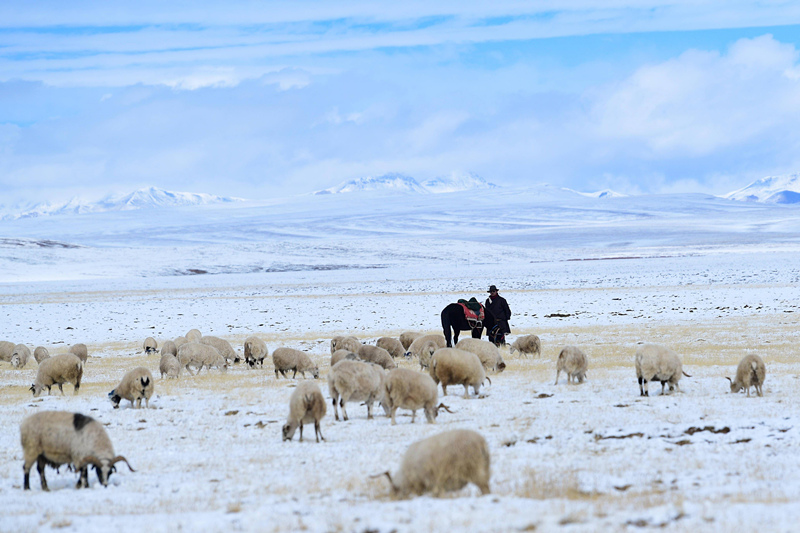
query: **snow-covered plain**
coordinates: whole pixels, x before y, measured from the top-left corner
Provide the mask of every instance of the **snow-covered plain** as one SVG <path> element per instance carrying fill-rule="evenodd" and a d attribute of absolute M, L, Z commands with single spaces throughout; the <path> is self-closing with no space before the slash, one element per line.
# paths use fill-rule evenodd
<path fill-rule="evenodd" d="M 0 338 L 59 351 L 78 341 L 88 344 L 91 353 L 80 394 L 32 399 L 27 389 L 37 373 L 35 361 L 21 371 L 1 362 L 0 497 L 4 503 L 0 531 L 66 530 L 83 531 L 133 530 L 382 531 L 638 530 L 791 531 L 800 523 L 799 409 L 800 211 L 796 207 L 745 203 L 698 195 L 592 198 L 546 186 L 527 190 L 496 189 L 425 196 L 376 192 L 300 197 L 267 202 L 0 221 Z M 281 443 L 280 433 L 294 381 L 276 380 L 269 363 L 263 371 L 242 368 L 157 383 L 151 410 L 113 409 L 106 396 L 126 370 L 143 363 L 155 373 L 159 358 L 140 354 L 143 338 L 171 339 L 193 328 L 229 339 L 239 351 L 247 335 L 262 335 L 271 350 L 283 345 L 306 349 L 319 364 L 325 397 L 330 337 L 347 332 L 367 342 L 406 330 L 439 331 L 439 310 L 459 297 L 483 296 L 493 282 L 511 304 L 513 336 L 534 332 L 542 338 L 543 354 L 538 360 L 505 355 L 509 367 L 485 388 L 485 398 L 464 399 L 455 387 L 444 400 L 455 414 L 442 413 L 434 426 L 402 416 L 394 427 L 383 417 L 366 421 L 366 408 L 352 405 L 350 422 L 334 422 L 332 412 L 322 422 L 327 442 Z M 110 487 L 76 491 L 74 473 L 47 470 L 51 493 L 42 493 L 34 471 L 31 492 L 23 492 L 18 426 L 24 416 L 47 408 L 81 411 L 104 422 L 118 452 L 126 456 L 137 472 L 121 468 Z M 407 446 L 418 439 L 452 428 L 474 428 L 486 437 L 492 453 L 492 495 L 481 496 L 474 486 L 444 498 L 392 499 L 386 481 L 368 476 L 397 467 Z M 681 394 L 640 398 L 631 361 L 640 342 L 658 342 L 675 348 L 685 360 Z M 744 353 L 759 352 L 768 364 L 764 398 L 728 394 L 727 379 Z M 553 385 L 556 354 L 565 343 L 581 346 L 591 358 L 588 383 Z"/>

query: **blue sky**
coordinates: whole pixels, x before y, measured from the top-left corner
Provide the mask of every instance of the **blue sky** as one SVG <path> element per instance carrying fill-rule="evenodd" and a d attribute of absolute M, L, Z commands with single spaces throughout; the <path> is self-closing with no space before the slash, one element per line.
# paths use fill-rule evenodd
<path fill-rule="evenodd" d="M 399 171 L 421 179 L 472 171 L 500 185 L 522 186 L 545 182 L 587 191 L 609 188 L 628 193 L 697 192 L 724 194 L 766 175 L 800 172 L 800 6 L 796 2 L 582 1 L 541 2 L 355 2 L 3 2 L 0 6 L 0 185 L 5 203 L 66 199 L 78 195 L 89 198 L 151 185 L 169 189 L 256 198 L 307 192 L 359 177 Z"/>

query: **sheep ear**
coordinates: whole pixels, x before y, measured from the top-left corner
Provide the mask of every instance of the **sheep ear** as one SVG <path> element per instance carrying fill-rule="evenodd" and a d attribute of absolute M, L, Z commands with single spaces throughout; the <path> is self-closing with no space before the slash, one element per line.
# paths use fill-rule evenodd
<path fill-rule="evenodd" d="M 113 466 L 115 464 L 120 461 L 123 461 L 128 467 L 131 472 L 136 472 L 130 465 L 127 460 L 124 456 L 118 455 L 112 459 L 110 464 Z"/>

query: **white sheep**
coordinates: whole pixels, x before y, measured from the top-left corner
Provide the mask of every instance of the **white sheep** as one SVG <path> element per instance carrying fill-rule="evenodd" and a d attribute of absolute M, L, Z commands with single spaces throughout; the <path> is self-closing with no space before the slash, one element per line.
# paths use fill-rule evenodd
<path fill-rule="evenodd" d="M 575 346 L 566 346 L 560 351 L 557 361 L 557 371 L 555 383 L 557 385 L 560 372 L 564 371 L 567 375 L 570 384 L 574 379 L 576 383 L 583 383 L 588 369 L 588 359 L 584 352 Z"/>
<path fill-rule="evenodd" d="M 344 421 L 349 419 L 346 410 L 347 401 L 365 402 L 367 407 L 368 419 L 372 419 L 372 409 L 373 403 L 382 399 L 385 376 L 384 370 L 378 365 L 361 361 L 353 361 L 344 359 L 335 364 L 328 375 L 329 392 L 332 399 L 336 420 L 339 421 L 337 402 L 342 409 Z"/>
<path fill-rule="evenodd" d="M 766 369 L 765 364 L 761 357 L 755 354 L 750 354 L 743 357 L 737 368 L 735 379 L 727 378 L 730 382 L 730 389 L 732 393 L 737 393 L 745 388 L 748 398 L 750 395 L 750 387 L 754 386 L 758 396 L 763 396 L 763 389 L 762 389 L 766 374 Z"/>
<path fill-rule="evenodd" d="M 289 403 L 289 413 L 287 421 L 282 429 L 283 441 L 291 440 L 298 426 L 300 430 L 299 441 L 303 441 L 303 424 L 314 422 L 316 441 L 325 440 L 321 430 L 320 422 L 326 413 L 326 402 L 318 386 L 314 382 L 306 381 L 299 383 L 291 395 Z"/>
<path fill-rule="evenodd" d="M 84 363 L 75 354 L 61 354 L 46 359 L 39 365 L 35 381 L 30 389 L 33 393 L 33 397 L 38 397 L 45 388 L 51 393 L 51 387 L 57 384 L 63 396 L 63 383 L 70 383 L 74 384 L 74 394 L 78 394 L 83 373 Z"/>
<path fill-rule="evenodd" d="M 411 444 L 403 457 L 399 471 L 393 477 L 388 471 L 384 473 L 389 479 L 394 494 L 403 497 L 413 494 L 418 495 L 430 492 L 437 496 L 445 492 L 460 490 L 469 483 L 475 484 L 484 495 L 490 493 L 489 485 L 490 477 L 490 455 L 486 440 L 477 432 L 466 429 L 456 429 L 441 433 Z"/>
<path fill-rule="evenodd" d="M 464 385 L 464 398 L 469 398 L 468 387 L 473 387 L 475 395 L 479 395 L 480 387 L 487 378 L 482 364 L 476 354 L 453 348 L 441 348 L 433 354 L 429 370 L 431 376 L 437 384 L 441 383 L 444 395 L 448 395 L 446 389 L 448 385 Z"/>
<path fill-rule="evenodd" d="M 244 342 L 243 346 L 245 362 L 253 369 L 257 364 L 263 368 L 263 362 L 265 358 L 269 356 L 268 348 L 265 342 L 261 339 L 255 336 L 249 336 Z"/>
<path fill-rule="evenodd" d="M 319 371 L 318 367 L 305 352 L 291 348 L 286 347 L 276 348 L 272 355 L 276 379 L 278 379 L 278 373 L 287 378 L 286 371 L 293 370 L 292 380 L 299 371 L 304 378 L 306 372 L 310 372 L 314 379 L 319 379 Z"/>
<path fill-rule="evenodd" d="M 30 349 L 26 345 L 22 344 L 15 345 L 14 351 L 11 358 L 11 365 L 16 368 L 24 368 L 27 364 L 32 355 Z"/>
<path fill-rule="evenodd" d="M 19 426 L 24 459 L 24 469 L 23 490 L 30 490 L 30 469 L 36 462 L 43 492 L 49 490 L 45 476 L 45 467 L 49 466 L 57 469 L 65 463 L 81 474 L 76 488 L 89 487 L 88 478 L 88 466 L 94 466 L 99 481 L 103 486 L 107 486 L 110 475 L 116 471 L 115 463 L 123 461 L 133 473 L 134 471 L 124 456 L 115 455 L 113 446 L 102 424 L 90 417 L 77 413 L 58 411 L 44 411 L 26 417 Z"/>
<path fill-rule="evenodd" d="M 170 340 L 165 340 L 162 346 L 161 351 L 162 356 L 165 354 L 170 354 L 177 357 L 177 346 L 174 341 Z"/>
<path fill-rule="evenodd" d="M 376 342 L 376 346 L 385 350 L 390 354 L 392 358 L 402 357 L 405 353 L 405 348 L 399 340 L 392 337 L 380 337 Z"/>
<path fill-rule="evenodd" d="M 238 353 L 234 350 L 231 344 L 227 340 L 214 336 L 204 336 L 200 338 L 200 343 L 212 346 L 224 357 L 227 363 L 238 363 L 240 360 Z"/>
<path fill-rule="evenodd" d="M 412 411 L 412 419 L 410 423 L 414 423 L 417 410 L 423 409 L 428 423 L 434 423 L 440 409 L 444 409 L 450 412 L 449 408 L 442 403 L 437 406 L 438 398 L 438 386 L 429 375 L 419 372 L 403 368 L 397 368 L 388 372 L 385 379 L 382 405 L 391 415 L 392 425 L 396 425 L 396 412 L 398 408 L 408 409 Z"/>
<path fill-rule="evenodd" d="M 456 348 L 471 352 L 478 356 L 486 371 L 501 372 L 506 369 L 506 365 L 499 350 L 495 344 L 491 342 L 479 339 L 471 338 L 463 338 L 456 344 Z"/>
<path fill-rule="evenodd" d="M 158 348 L 157 350 L 158 345 L 157 341 L 152 337 L 147 337 L 143 343 L 143 350 L 145 354 L 149 356 L 152 353 L 158 353 Z"/>
<path fill-rule="evenodd" d="M 510 347 L 510 354 L 513 355 L 515 351 L 521 354 L 526 355 L 530 354 L 536 357 L 540 356 L 541 352 L 541 343 L 539 337 L 536 335 L 527 335 L 516 338 Z"/>
<path fill-rule="evenodd" d="M 185 336 L 186 342 L 199 342 L 202 337 L 202 336 L 201 332 L 197 329 L 192 329 L 187 332 Z"/>
<path fill-rule="evenodd" d="M 143 367 L 137 367 L 127 372 L 123 377 L 117 387 L 108 394 L 114 409 L 118 409 L 122 398 L 131 402 L 131 407 L 140 408 L 143 398 L 147 407 L 149 408 L 149 398 L 154 394 L 154 380 L 152 375 L 148 369 Z"/>
<path fill-rule="evenodd" d="M 174 355 L 170 353 L 163 353 L 159 364 L 159 368 L 162 380 L 165 376 L 169 378 L 179 378 L 181 373 L 182 367 L 178 358 Z"/>
<path fill-rule="evenodd" d="M 659 345 L 647 344 L 637 348 L 635 359 L 635 367 L 641 396 L 649 396 L 649 389 L 648 382 L 653 381 L 660 381 L 662 386 L 662 396 L 664 393 L 664 385 L 669 382 L 669 391 L 680 390 L 678 383 L 682 375 L 691 377 L 682 370 L 681 360 L 673 350 Z"/>
<path fill-rule="evenodd" d="M 37 363 L 41 363 L 45 359 L 50 357 L 49 351 L 45 347 L 39 346 L 34 350 L 33 355 Z"/>
<path fill-rule="evenodd" d="M 15 343 L 7 341 L 0 341 L 0 360 L 6 362 L 10 362 L 13 353 L 16 345 Z"/>
<path fill-rule="evenodd" d="M 380 365 L 383 369 L 390 370 L 396 368 L 397 366 L 388 351 L 380 347 L 369 345 L 362 345 L 357 353 L 358 357 L 363 361 L 370 362 Z"/>
<path fill-rule="evenodd" d="M 412 343 L 418 338 L 425 334 L 419 332 L 413 331 L 405 331 L 399 336 L 399 340 L 405 350 L 408 350 Z"/>
<path fill-rule="evenodd" d="M 215 367 L 223 371 L 227 371 L 227 364 L 223 356 L 212 346 L 196 342 L 187 342 L 178 349 L 178 358 L 181 365 L 191 374 L 190 364 L 197 367 L 197 375 L 204 367 L 210 370 L 211 367 Z"/>
<path fill-rule="evenodd" d="M 430 335 L 424 335 L 415 339 L 411 344 L 406 352 L 405 357 L 417 357 L 420 363 L 420 368 L 427 368 L 430 362 L 430 358 L 435 351 L 446 346 L 446 341 L 444 335 L 440 334 L 432 334 Z"/>
<path fill-rule="evenodd" d="M 331 341 L 331 354 L 340 349 L 345 349 L 350 351 L 357 354 L 359 349 L 362 344 L 356 337 L 350 336 L 335 336 Z"/>
<path fill-rule="evenodd" d="M 176 349 L 178 349 L 184 344 L 188 342 L 186 338 L 183 336 L 179 336 L 174 339 L 174 343 L 176 347 Z"/>
<path fill-rule="evenodd" d="M 68 352 L 75 355 L 85 364 L 88 359 L 88 349 L 86 345 L 82 343 L 78 343 L 71 346 Z"/>
<path fill-rule="evenodd" d="M 343 359 L 354 360 L 359 360 L 358 355 L 348 350 L 340 349 L 333 353 L 331 357 L 330 366 L 332 367 L 338 362 Z"/>

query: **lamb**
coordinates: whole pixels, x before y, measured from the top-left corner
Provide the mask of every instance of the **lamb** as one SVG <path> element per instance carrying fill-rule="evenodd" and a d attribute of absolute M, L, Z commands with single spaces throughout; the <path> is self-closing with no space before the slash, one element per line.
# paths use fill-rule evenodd
<path fill-rule="evenodd" d="M 37 363 L 41 363 L 45 359 L 50 357 L 49 351 L 45 347 L 39 346 L 34 350 L 33 355 Z"/>
<path fill-rule="evenodd" d="M 588 369 L 588 359 L 582 350 L 575 346 L 566 346 L 560 351 L 557 362 L 557 371 L 555 384 L 557 385 L 560 372 L 564 371 L 568 377 L 568 382 L 572 382 L 574 378 L 577 383 L 583 383 Z"/>
<path fill-rule="evenodd" d="M 22 344 L 16 345 L 12 354 L 11 361 L 11 365 L 16 368 L 24 368 L 27 364 L 31 356 L 31 351 L 26 345 Z"/>
<path fill-rule="evenodd" d="M 115 455 L 113 446 L 102 424 L 90 417 L 81 414 L 61 411 L 46 411 L 27 416 L 20 425 L 20 435 L 24 458 L 23 469 L 24 473 L 23 490 L 30 490 L 30 470 L 35 461 L 40 477 L 42 491 L 49 491 L 45 475 L 45 465 L 58 469 L 62 464 L 67 464 L 80 475 L 76 488 L 89 487 L 88 478 L 88 466 L 94 466 L 99 481 L 105 488 L 111 474 L 116 471 L 115 464 L 121 461 L 125 462 L 131 472 L 135 472 L 124 456 Z"/>
<path fill-rule="evenodd" d="M 243 346 L 245 362 L 252 368 L 257 364 L 263 368 L 263 361 L 269 354 L 267 346 L 265 342 L 256 336 L 250 336 L 245 341 Z"/>
<path fill-rule="evenodd" d="M 413 341 L 420 337 L 424 335 L 423 333 L 412 331 L 407 331 L 400 334 L 399 340 L 405 350 L 408 350 Z"/>
<path fill-rule="evenodd" d="M 383 369 L 390 370 L 398 367 L 387 350 L 379 347 L 370 345 L 362 345 L 357 353 L 358 357 L 362 360 L 380 365 Z"/>
<path fill-rule="evenodd" d="M 376 346 L 385 350 L 390 354 L 392 358 L 400 357 L 404 355 L 406 347 L 404 347 L 400 341 L 394 338 L 390 337 L 380 337 L 376 342 Z"/>
<path fill-rule="evenodd" d="M 430 358 L 437 349 L 446 347 L 446 341 L 443 334 L 433 334 L 419 337 L 412 342 L 404 356 L 409 357 L 416 356 L 419 360 L 421 368 L 425 368 L 429 366 Z"/>
<path fill-rule="evenodd" d="M 78 343 L 71 346 L 68 352 L 73 354 L 80 358 L 80 360 L 85 364 L 88 359 L 88 350 L 86 345 L 82 343 Z"/>
<path fill-rule="evenodd" d="M 178 349 L 178 358 L 181 365 L 191 374 L 190 365 L 197 366 L 197 375 L 205 367 L 210 370 L 212 366 L 217 368 L 223 371 L 227 371 L 227 363 L 217 349 L 212 346 L 196 342 L 187 342 Z"/>
<path fill-rule="evenodd" d="M 388 373 L 385 379 L 382 406 L 391 414 L 392 425 L 396 425 L 396 412 L 398 408 L 402 408 L 412 410 L 412 417 L 411 424 L 415 422 L 416 410 L 423 408 L 428 423 L 434 423 L 440 408 L 452 412 L 449 408 L 442 403 L 437 406 L 438 398 L 438 389 L 437 385 L 430 376 L 420 372 L 402 368 L 396 368 Z"/>
<path fill-rule="evenodd" d="M 345 409 L 347 401 L 365 402 L 367 406 L 368 419 L 372 419 L 372 406 L 375 401 L 380 402 L 382 398 L 385 378 L 384 370 L 376 364 L 359 361 L 341 360 L 332 367 L 328 377 L 329 392 L 331 397 L 335 413 L 335 420 L 339 420 L 337 402 L 342 408 L 344 421 L 349 419 Z"/>
<path fill-rule="evenodd" d="M 333 353 L 331 357 L 331 367 L 341 360 L 345 359 L 352 360 L 359 360 L 358 355 L 354 353 L 344 349 L 340 349 Z"/>
<path fill-rule="evenodd" d="M 318 379 L 319 375 L 318 367 L 305 352 L 287 347 L 282 347 L 275 350 L 272 355 L 276 379 L 278 379 L 278 373 L 286 377 L 286 371 L 293 370 L 292 380 L 299 371 L 305 379 L 305 372 L 310 372 L 314 379 Z"/>
<path fill-rule="evenodd" d="M 640 389 L 640 396 L 649 396 L 648 381 L 661 381 L 663 396 L 665 383 L 669 383 L 669 391 L 680 390 L 678 385 L 681 375 L 691 377 L 682 370 L 681 360 L 673 350 L 659 345 L 647 344 L 638 348 L 635 357 L 635 367 Z"/>
<path fill-rule="evenodd" d="M 177 346 L 174 341 L 170 340 L 165 340 L 162 346 L 161 351 L 162 356 L 165 354 L 170 354 L 177 357 Z"/>
<path fill-rule="evenodd" d="M 437 384 L 441 383 L 444 395 L 447 395 L 446 386 L 451 385 L 463 385 L 465 392 L 464 397 L 469 398 L 468 387 L 472 386 L 475 394 L 478 395 L 481 386 L 486 379 L 485 371 L 478 357 L 473 353 L 453 348 L 441 348 L 433 354 L 430 366 L 430 375 Z"/>
<path fill-rule="evenodd" d="M 174 355 L 170 353 L 162 353 L 162 355 L 159 366 L 162 380 L 166 376 L 169 378 L 179 378 L 181 373 L 182 366 L 178 358 Z"/>
<path fill-rule="evenodd" d="M 142 345 L 142 349 L 145 355 L 149 355 L 152 353 L 158 353 L 158 342 L 152 337 L 147 337 Z"/>
<path fill-rule="evenodd" d="M 490 493 L 489 485 L 490 475 L 490 456 L 486 440 L 477 432 L 466 429 L 456 429 L 441 433 L 414 443 L 410 445 L 403 458 L 399 471 L 392 477 L 388 471 L 384 473 L 389 479 L 394 494 L 403 497 L 413 494 L 418 495 L 431 491 L 436 497 L 444 492 L 459 490 L 469 483 L 475 484 L 484 495 Z"/>
<path fill-rule="evenodd" d="M 192 329 L 187 332 L 185 336 L 186 342 L 199 342 L 202 337 L 202 336 L 201 332 L 197 329 Z"/>
<path fill-rule="evenodd" d="M 456 344 L 456 348 L 471 352 L 478 356 L 486 371 L 501 372 L 507 367 L 496 345 L 491 342 L 473 338 L 463 338 Z"/>
<path fill-rule="evenodd" d="M 740 362 L 737 369 L 735 381 L 728 377 L 731 393 L 737 393 L 745 388 L 748 398 L 750 395 L 750 387 L 754 386 L 758 396 L 763 396 L 763 384 L 766 373 L 766 368 L 763 360 L 757 354 L 748 354 Z"/>
<path fill-rule="evenodd" d="M 289 406 L 289 415 L 286 424 L 282 427 L 283 441 L 291 440 L 298 426 L 300 430 L 300 441 L 303 441 L 303 424 L 314 422 L 316 441 L 325 440 L 321 432 L 320 422 L 326 413 L 326 402 L 319 388 L 315 383 L 308 381 L 299 383 L 290 397 Z"/>
<path fill-rule="evenodd" d="M 147 368 L 142 367 L 138 367 L 126 373 L 117 387 L 108 394 L 114 409 L 117 409 L 122 399 L 130 401 L 132 407 L 140 409 L 143 398 L 147 407 L 149 408 L 149 398 L 153 395 L 154 389 L 154 383 L 153 376 Z"/>
<path fill-rule="evenodd" d="M 51 386 L 57 384 L 63 396 L 63 383 L 70 383 L 74 384 L 74 393 L 78 394 L 83 373 L 84 363 L 75 354 L 60 354 L 42 361 L 38 368 L 37 375 L 33 384 L 30 389 L 34 397 L 38 397 L 45 388 L 51 393 Z"/>
<path fill-rule="evenodd" d="M 228 363 L 238 363 L 241 359 L 229 342 L 221 338 L 213 336 L 204 336 L 200 339 L 200 343 L 212 346 L 223 356 Z"/>
<path fill-rule="evenodd" d="M 510 346 L 510 354 L 513 355 L 515 351 L 524 355 L 531 354 L 537 357 L 541 355 L 541 343 L 539 337 L 535 335 L 526 335 L 517 338 Z"/>
<path fill-rule="evenodd" d="M 346 349 L 354 353 L 358 353 L 359 348 L 362 344 L 357 338 L 350 336 L 336 336 L 331 341 L 331 354 L 340 349 Z"/>
<path fill-rule="evenodd" d="M 12 342 L 6 341 L 0 341 L 0 360 L 7 362 L 10 362 L 13 353 L 16 345 Z"/>

